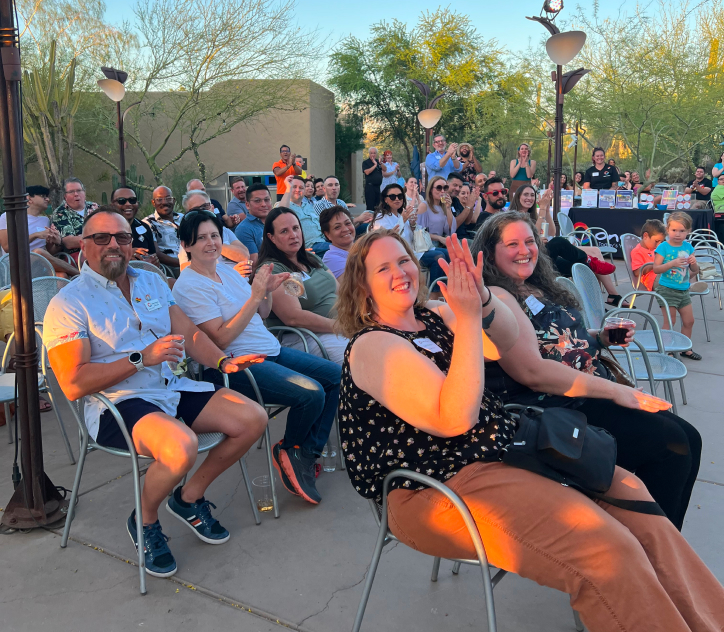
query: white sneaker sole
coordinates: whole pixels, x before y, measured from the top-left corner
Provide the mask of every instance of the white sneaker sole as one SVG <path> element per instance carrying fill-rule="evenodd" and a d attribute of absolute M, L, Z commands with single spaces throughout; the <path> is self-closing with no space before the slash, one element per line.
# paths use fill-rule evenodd
<path fill-rule="evenodd" d="M 174 517 L 191 529 L 196 536 L 202 541 L 208 544 L 215 545 L 222 544 L 226 542 L 230 539 L 230 533 L 226 538 L 222 539 L 210 539 L 202 535 L 184 518 L 173 511 L 168 502 L 167 501 L 166 506 L 167 511 Z"/>
<path fill-rule="evenodd" d="M 160 578 L 166 578 L 175 575 L 177 571 L 177 567 L 171 571 L 163 573 L 158 572 L 150 570 L 148 567 L 144 566 L 145 572 L 149 575 Z M 137 551 L 138 544 L 127 525 L 127 532 L 132 540 L 134 547 Z"/>

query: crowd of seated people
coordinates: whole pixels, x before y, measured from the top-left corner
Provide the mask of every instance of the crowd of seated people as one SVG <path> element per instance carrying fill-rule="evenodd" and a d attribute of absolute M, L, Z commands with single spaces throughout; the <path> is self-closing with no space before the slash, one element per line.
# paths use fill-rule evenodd
<path fill-rule="evenodd" d="M 272 446 L 273 465 L 288 492 L 313 505 L 321 503 L 318 463 L 338 413 L 343 453 L 352 484 L 360 495 L 379 501 L 385 475 L 403 466 L 443 481 L 470 505 L 492 564 L 570 594 L 572 604 L 592 632 L 639 628 L 712 631 L 722 629 L 723 589 L 680 534 L 699 467 L 702 443 L 695 426 L 669 412 L 670 404 L 655 396 L 617 383 L 599 357 L 610 343 L 605 330 L 585 330 L 576 299 L 554 281 L 576 262 L 587 263 L 608 289 L 610 303 L 619 299 L 599 250 L 578 248 L 556 235 L 549 190 L 538 193 L 531 182 L 536 169 L 525 144 L 510 166 L 516 189 L 507 212 L 508 188 L 494 173 L 484 174 L 471 146 L 451 149 L 438 134 L 429 182 L 422 192 L 415 177 L 377 187 L 378 203 L 361 214 L 340 198 L 338 178 L 314 179 L 284 144 L 274 175 L 285 185 L 275 201 L 266 185 L 235 180 L 227 210 L 209 196 L 200 180 L 191 180 L 179 206 L 169 187 L 157 186 L 152 196 L 153 213 L 141 220 L 134 188 L 116 188 L 107 207 L 88 206 L 81 182 L 67 181 L 65 204 L 52 215 L 65 222 L 56 239 L 50 222 L 42 237 L 85 262 L 76 281 L 59 291 L 46 312 L 43 335 L 52 368 L 69 400 L 101 392 L 118 407 L 138 453 L 155 458 L 144 478 L 141 516 L 147 572 L 164 578 L 176 573 L 176 564 L 157 516 L 161 504 L 206 544 L 224 544 L 231 534 L 214 516 L 206 490 L 262 436 L 268 419 L 244 370 L 251 372 L 264 400 L 288 407 L 283 438 Z M 619 454 L 610 496 L 657 502 L 665 516 L 638 513 L 607 505 L 538 475 L 502 464 L 499 454 L 516 433 L 517 423 L 503 408 L 507 403 L 576 408 L 616 438 Z M 433 490 L 400 481 L 392 484 L 388 506 L 391 530 L 400 541 L 429 554 L 463 559 L 476 556 L 458 518 Z M 102 445 L 124 448 L 124 440 L 115 420 L 99 401 L 86 398 L 86 418 L 91 436 Z M 228 438 L 213 450 L 183 486 L 179 483 L 195 464 L 198 433 L 223 432 Z M 174 374 L 167 364 L 185 357 L 202 365 L 201 382 Z M 176 283 L 127 265 L 133 259 L 167 267 Z M 135 543 L 138 522 L 132 511 L 126 527 Z M 374 158 L 371 173 L 397 175 Z M 609 573 L 609 564 L 625 565 L 626 573 Z M 635 191 L 638 178 L 634 171 L 628 181 Z"/>

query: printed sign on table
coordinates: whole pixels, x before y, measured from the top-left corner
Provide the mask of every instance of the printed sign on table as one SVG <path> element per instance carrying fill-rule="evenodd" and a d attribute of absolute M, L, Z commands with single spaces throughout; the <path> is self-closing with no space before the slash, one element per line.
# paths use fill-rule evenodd
<path fill-rule="evenodd" d="M 596 208 L 598 205 L 598 190 L 594 189 L 583 189 L 581 192 L 581 206 L 584 208 Z"/>

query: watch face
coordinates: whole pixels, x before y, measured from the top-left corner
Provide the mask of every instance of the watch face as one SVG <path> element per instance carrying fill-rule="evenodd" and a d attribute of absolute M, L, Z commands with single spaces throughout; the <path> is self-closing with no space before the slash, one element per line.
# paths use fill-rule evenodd
<path fill-rule="evenodd" d="M 142 354 L 139 352 L 132 352 L 129 356 L 129 361 L 130 359 L 131 363 L 136 364 L 142 361 Z"/>

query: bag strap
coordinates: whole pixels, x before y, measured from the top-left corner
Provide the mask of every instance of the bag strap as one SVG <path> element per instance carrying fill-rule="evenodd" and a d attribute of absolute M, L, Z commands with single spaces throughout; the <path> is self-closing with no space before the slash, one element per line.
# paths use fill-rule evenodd
<path fill-rule="evenodd" d="M 643 514 L 667 517 L 656 501 L 628 500 L 615 498 L 602 494 L 586 490 L 576 485 L 572 485 L 569 481 L 569 485 L 593 499 L 601 501 L 618 508 Z"/>

